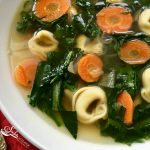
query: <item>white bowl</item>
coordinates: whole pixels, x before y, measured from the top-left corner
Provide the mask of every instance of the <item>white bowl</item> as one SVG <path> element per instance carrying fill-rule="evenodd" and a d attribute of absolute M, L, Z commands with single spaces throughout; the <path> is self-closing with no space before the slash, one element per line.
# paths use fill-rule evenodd
<path fill-rule="evenodd" d="M 131 146 L 115 143 L 111 138 L 101 137 L 100 136 L 94 141 L 92 136 L 99 135 L 99 131 L 97 129 L 97 133 L 92 133 L 92 125 L 91 128 L 91 132 L 89 132 L 89 128 L 85 126 L 81 126 L 79 129 L 79 137 L 76 141 L 72 138 L 66 129 L 62 128 L 57 128 L 55 124 L 52 120 L 42 113 L 31 107 L 29 105 L 24 99 L 14 82 L 11 75 L 9 62 L 8 51 L 9 50 L 8 45 L 10 28 L 12 24 L 13 17 L 14 17 L 17 9 L 20 4 L 20 0 L 0 0 L 0 19 L 1 17 L 0 26 L 0 108 L 7 118 L 23 136 L 40 149 L 53 150 L 60 150 L 58 149 L 65 150 L 108 150 L 112 149 L 117 150 L 129 150 L 131 149 L 136 150 L 140 149 L 148 150 L 150 146 L 150 142 L 148 141 L 144 143 L 140 144 L 134 144 Z"/>

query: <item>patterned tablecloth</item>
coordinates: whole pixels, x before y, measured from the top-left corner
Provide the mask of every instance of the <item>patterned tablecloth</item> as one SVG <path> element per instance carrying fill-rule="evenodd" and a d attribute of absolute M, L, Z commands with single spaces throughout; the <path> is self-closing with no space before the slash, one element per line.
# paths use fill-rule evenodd
<path fill-rule="evenodd" d="M 3 137 L 4 137 L 7 147 L 7 150 L 39 150 L 29 142 L 20 134 L 18 132 L 8 121 L 2 113 L 0 110 L 0 146 L 1 146 L 3 145 L 1 144 L 5 144 L 1 142 L 4 142 Z M 2 148 L 0 147 L 0 148 L 1 150 Z M 5 147 L 4 149 L 6 149 Z"/>

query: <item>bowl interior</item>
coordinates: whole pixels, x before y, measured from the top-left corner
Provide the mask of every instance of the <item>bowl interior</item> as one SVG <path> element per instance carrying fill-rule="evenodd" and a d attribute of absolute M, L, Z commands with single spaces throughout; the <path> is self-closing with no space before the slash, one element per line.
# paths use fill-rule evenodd
<path fill-rule="evenodd" d="M 10 69 L 9 56 L 12 53 L 9 51 L 10 31 L 12 26 L 12 22 L 20 4 L 20 0 L 0 0 L 0 18 L 2 18 L 0 25 L 0 68 L 1 72 L 0 79 L 0 108 L 9 120 L 21 134 L 40 149 L 47 149 L 56 150 L 61 149 L 68 150 L 72 149 L 73 150 L 99 150 L 104 149 L 106 150 L 111 148 L 112 149 L 119 150 L 138 149 L 150 147 L 150 141 L 143 144 L 134 144 L 130 147 L 126 145 L 115 143 L 111 138 L 101 137 L 99 135 L 99 131 L 92 126 L 88 126 L 80 125 L 78 135 L 78 139 L 74 140 L 66 130 L 64 127 L 58 128 L 52 120 L 38 110 L 33 108 L 28 105 L 28 100 L 24 98 L 25 97 L 21 94 L 23 90 L 19 90 L 18 86 L 14 83 Z"/>

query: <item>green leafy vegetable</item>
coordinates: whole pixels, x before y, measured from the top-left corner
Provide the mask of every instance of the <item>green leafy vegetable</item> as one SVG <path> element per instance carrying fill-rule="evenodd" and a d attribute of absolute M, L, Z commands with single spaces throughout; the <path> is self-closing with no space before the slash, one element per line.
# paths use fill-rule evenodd
<path fill-rule="evenodd" d="M 119 52 L 121 46 L 125 43 L 132 40 L 138 39 L 143 41 L 150 45 L 150 37 L 147 36 L 143 33 L 137 33 L 131 32 L 130 34 L 120 35 L 113 35 L 112 48 L 113 48 L 115 52 Z"/>
<path fill-rule="evenodd" d="M 50 62 L 50 57 L 47 62 L 41 62 L 38 67 L 35 80 L 34 83 L 30 98 L 30 104 L 34 106 L 36 106 L 36 101 L 37 101 L 40 94 L 39 94 L 41 90 L 43 87 L 47 87 L 46 88 L 52 85 L 53 83 L 61 78 L 63 78 L 63 73 L 67 70 L 67 66 L 72 59 L 71 59 L 73 52 L 74 51 L 70 51 L 67 56 L 63 57 L 63 58 L 60 64 L 59 65 L 57 59 L 62 56 L 62 54 L 58 52 L 52 52 L 51 55 L 52 60 L 50 64 L 49 60 Z"/>
<path fill-rule="evenodd" d="M 32 8 L 34 0 L 29 0 L 25 2 L 24 5 L 24 9 L 20 14 L 21 17 L 19 22 L 17 22 L 17 28 L 16 26 L 17 31 L 23 33 L 27 32 L 31 27 L 32 29 L 32 24 L 33 14 L 31 10 L 32 10 Z"/>
<path fill-rule="evenodd" d="M 121 92 L 121 91 L 125 90 L 129 92 L 132 96 L 135 96 L 137 93 L 137 88 L 138 90 L 137 83 L 137 79 L 136 81 L 137 76 L 135 71 L 131 68 L 133 67 L 124 67 L 122 68 L 121 68 L 117 70 L 116 81 L 115 86 L 117 89 L 117 90 Z"/>
<path fill-rule="evenodd" d="M 42 61 L 38 66 L 34 83 L 30 97 L 30 103 L 32 107 L 37 107 L 53 119 L 59 127 L 63 123 L 75 139 L 77 135 L 78 126 L 77 121 L 77 116 L 76 112 L 66 111 L 62 104 L 62 100 L 64 89 L 68 89 L 74 92 L 77 88 L 77 84 L 79 80 L 78 76 L 68 72 L 67 67 L 71 61 L 75 61 L 84 54 L 80 49 L 74 48 L 76 43 L 76 37 L 80 34 L 84 34 L 91 39 L 101 36 L 101 32 L 96 23 L 96 14 L 102 9 L 111 5 L 123 6 L 128 10 L 122 13 L 127 13 L 131 12 L 133 16 L 139 11 L 145 8 L 149 7 L 149 0 L 126 0 L 122 3 L 112 4 L 108 3 L 104 0 L 93 1 L 91 0 L 74 0 L 78 10 L 78 14 L 74 16 L 72 22 L 68 22 L 68 15 L 66 14 L 54 21 L 50 22 L 45 22 L 36 17 L 32 10 L 35 0 L 28 0 L 24 5 L 23 11 L 20 14 L 20 19 L 17 23 L 16 30 L 21 33 L 25 33 L 31 31 L 47 30 L 54 33 L 54 37 L 59 41 L 58 51 L 47 53 L 47 61 Z M 112 136 L 116 141 L 124 143 L 130 144 L 136 141 L 142 142 L 142 139 L 150 138 L 150 121 L 149 117 L 150 111 L 150 104 L 146 102 L 142 101 L 142 103 L 135 108 L 133 121 L 132 125 L 128 126 L 123 123 L 125 108 L 121 107 L 117 104 L 117 96 L 121 91 L 126 90 L 129 92 L 133 99 L 140 92 L 141 84 L 141 78 L 140 80 L 141 73 L 145 67 L 149 66 L 149 61 L 142 65 L 135 66 L 135 65 L 130 66 L 119 59 L 118 54 L 122 45 L 131 40 L 138 39 L 144 41 L 150 45 L 150 37 L 149 37 L 143 33 L 138 33 L 133 28 L 132 31 L 125 33 L 109 35 L 102 34 L 102 38 L 110 39 L 104 45 L 104 49 L 106 53 L 102 57 L 104 64 L 104 69 L 105 73 L 98 83 L 93 83 L 90 85 L 95 85 L 102 86 L 105 90 L 108 101 L 108 119 L 100 122 L 101 133 L 106 136 Z M 137 22 L 133 22 L 136 26 Z"/>
<path fill-rule="evenodd" d="M 77 123 L 76 112 L 72 112 L 66 111 L 63 107 L 62 102 L 62 98 L 64 90 L 64 86 L 70 80 L 72 81 L 70 73 L 66 70 L 70 62 L 76 59 L 78 59 L 76 58 L 82 54 L 82 53 L 79 49 L 75 49 L 71 51 L 62 51 L 52 52 L 48 53 L 48 60 L 46 61 L 41 62 L 38 67 L 32 91 L 30 97 L 30 104 L 35 107 L 36 106 L 43 111 L 50 114 L 50 116 L 54 119 L 57 124 L 59 124 L 57 119 L 58 118 L 53 115 L 59 113 L 61 116 L 64 123 L 71 134 L 76 138 L 77 134 Z M 64 117 L 64 113 L 68 115 L 68 117 Z M 46 111 L 49 110 L 49 112 Z"/>
<path fill-rule="evenodd" d="M 69 73 L 65 74 L 66 81 L 65 79 L 64 83 L 64 89 L 69 89 L 71 91 L 75 91 L 77 89 L 77 85 L 79 78 L 77 75 L 70 73 Z"/>
<path fill-rule="evenodd" d="M 61 18 L 60 21 L 55 25 L 55 29 L 53 29 L 54 33 L 55 36 L 57 40 L 59 40 L 60 43 L 59 44 L 60 47 L 64 49 L 73 48 L 75 44 L 76 32 L 75 27 L 71 24 L 68 23 L 68 19 L 67 16 L 64 16 L 64 18 L 61 22 Z"/>
<path fill-rule="evenodd" d="M 144 119 L 149 118 L 150 108 L 150 103 L 148 103 L 145 101 L 143 101 L 142 104 L 141 104 L 137 106 L 135 111 L 134 114 L 134 121 L 138 122 L 138 120 L 140 120 Z"/>
<path fill-rule="evenodd" d="M 97 1 L 94 6 L 97 11 L 99 11 L 103 8 L 107 6 L 106 1 L 104 0 L 100 0 L 102 1 Z"/>
<path fill-rule="evenodd" d="M 86 9 L 92 7 L 92 5 L 91 0 L 76 0 L 76 5 L 77 5 Z"/>
<path fill-rule="evenodd" d="M 129 145 L 134 142 L 143 142 L 143 138 L 144 139 L 150 138 L 150 120 L 148 114 L 150 112 L 150 108 L 148 103 L 144 102 L 142 104 L 136 107 L 134 115 L 134 124 L 130 126 L 127 126 L 123 124 L 120 120 L 115 118 L 115 114 L 111 115 L 107 121 L 101 122 L 101 131 L 103 135 L 107 136 L 109 135 L 113 137 L 116 141 L 124 143 L 129 144 Z"/>
<path fill-rule="evenodd" d="M 78 33 L 82 34 L 81 33 L 85 34 L 89 37 L 93 39 L 93 38 L 97 37 L 100 33 L 100 31 L 95 21 L 95 17 L 92 13 L 88 11 L 84 11 L 84 12 L 78 14 L 74 16 L 74 18 L 73 23 L 75 27 L 78 32 Z"/>
<path fill-rule="evenodd" d="M 88 0 L 89 1 L 85 0 L 76 0 L 76 3 L 81 9 L 82 7 L 81 12 L 74 16 L 73 23 L 74 26 L 77 31 L 78 34 L 85 34 L 90 38 L 92 39 L 98 36 L 99 34 L 100 36 L 100 30 L 96 23 L 96 10 L 94 6 L 94 2 L 93 4 L 92 1 Z"/>
<path fill-rule="evenodd" d="M 150 104 L 146 102 L 142 102 L 142 104 L 138 105 L 135 109 L 133 121 L 134 122 L 132 125 L 128 126 L 123 123 L 123 118 L 125 110 L 125 108 L 121 107 L 117 104 L 117 97 L 119 93 L 123 90 L 127 90 L 132 96 L 133 99 L 137 93 L 138 94 L 141 86 L 139 82 L 138 75 L 139 69 L 137 73 L 136 66 L 135 68 L 127 65 L 116 70 L 116 73 L 115 86 L 113 89 L 109 87 L 105 89 L 107 95 L 108 101 L 108 119 L 100 122 L 101 133 L 106 136 L 110 136 L 112 137 L 118 142 L 129 144 L 129 145 L 134 142 L 142 142 L 144 138 L 145 139 L 149 137 L 150 137 L 150 131 L 149 133 L 150 128 L 149 123 Z"/>
<path fill-rule="evenodd" d="M 77 116 L 76 112 L 70 111 L 61 111 L 60 113 L 64 122 L 65 125 L 74 138 L 76 139 L 77 137 L 78 123 L 77 125 L 78 120 L 77 122 Z"/>
<path fill-rule="evenodd" d="M 54 83 L 52 91 L 52 110 L 55 111 L 61 111 L 62 107 L 62 99 L 63 89 L 62 91 L 63 87 L 62 88 L 63 84 L 63 81 L 62 80 L 58 80 L 58 81 L 55 82 L 57 83 Z"/>
<path fill-rule="evenodd" d="M 149 4 L 149 0 L 137 0 L 135 1 L 139 1 L 141 5 L 148 6 Z"/>

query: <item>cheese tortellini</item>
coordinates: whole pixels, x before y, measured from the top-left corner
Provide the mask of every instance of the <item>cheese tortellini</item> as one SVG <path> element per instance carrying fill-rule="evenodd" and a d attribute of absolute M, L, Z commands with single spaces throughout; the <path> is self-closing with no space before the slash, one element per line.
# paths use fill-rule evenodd
<path fill-rule="evenodd" d="M 141 95 L 144 100 L 150 103 L 150 68 L 147 68 L 143 73 L 142 77 L 143 87 L 141 91 Z"/>
<path fill-rule="evenodd" d="M 145 34 L 150 35 L 150 9 L 146 9 L 140 14 L 138 22 L 140 28 Z"/>
<path fill-rule="evenodd" d="M 78 90 L 73 96 L 73 101 L 72 105 L 73 107 L 73 111 L 76 111 L 77 113 L 77 117 L 79 121 L 85 124 L 89 124 L 94 122 L 100 119 L 105 119 L 107 115 L 107 100 L 105 92 L 99 87 L 93 86 L 89 87 L 84 87 Z"/>
<path fill-rule="evenodd" d="M 47 58 L 47 54 L 48 52 L 56 50 L 58 46 L 58 42 L 54 37 L 53 33 L 50 32 L 45 30 L 42 30 L 40 31 L 31 38 L 28 43 L 29 48 L 31 52 L 42 59 L 46 59 Z"/>
<path fill-rule="evenodd" d="M 101 40 L 97 38 L 91 41 L 90 40 L 89 38 L 84 35 L 80 35 L 77 39 L 76 43 L 76 47 L 81 49 L 86 54 L 90 53 L 94 53 L 98 55 L 102 55 L 103 53 L 103 46 L 101 41 L 99 41 Z"/>

